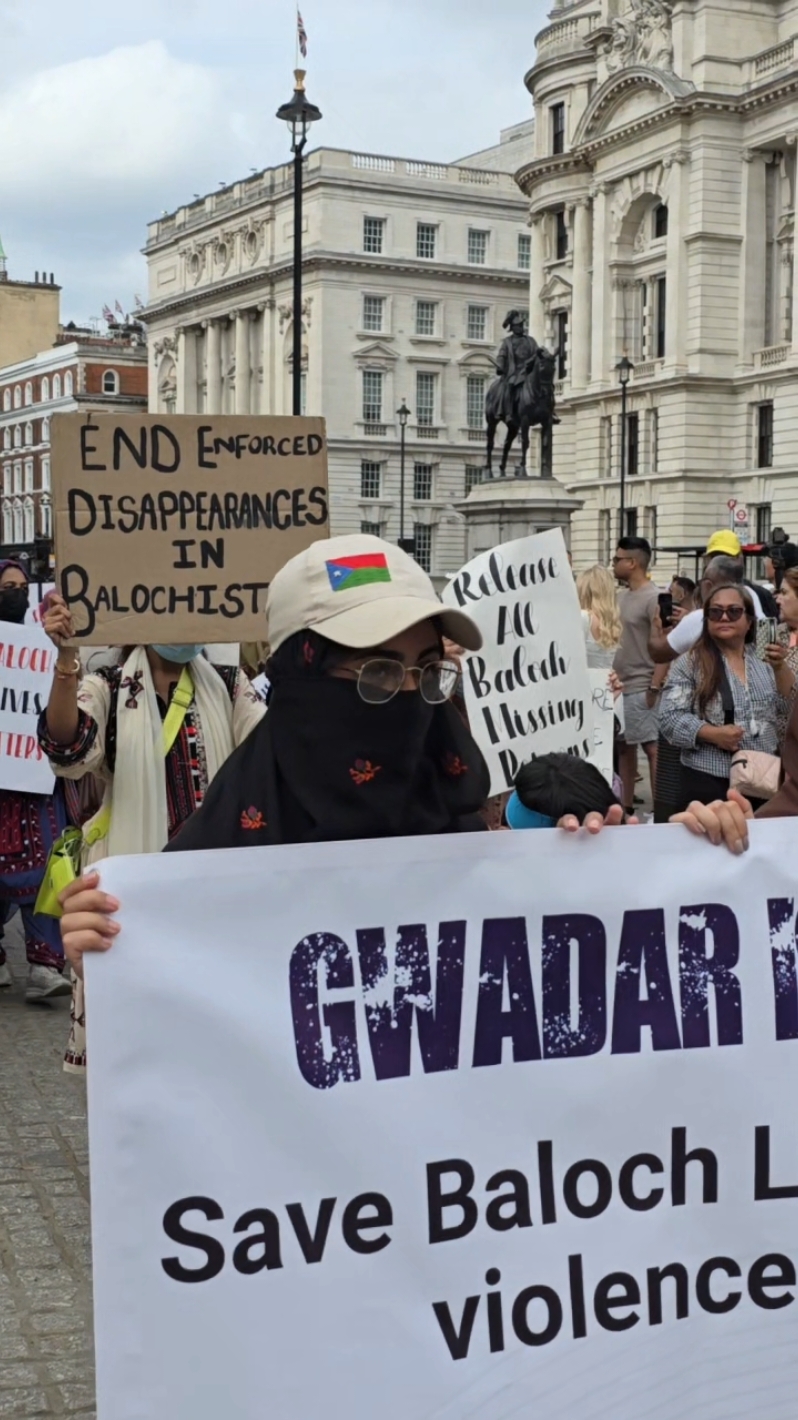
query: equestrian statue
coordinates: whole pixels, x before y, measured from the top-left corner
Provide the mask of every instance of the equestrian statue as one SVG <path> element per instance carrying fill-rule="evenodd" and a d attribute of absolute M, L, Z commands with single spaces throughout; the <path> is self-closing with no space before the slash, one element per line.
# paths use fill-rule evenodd
<path fill-rule="evenodd" d="M 485 401 L 485 414 L 487 426 L 487 477 L 492 478 L 492 460 L 496 430 L 500 421 L 506 425 L 507 433 L 500 461 L 500 476 L 505 478 L 509 453 L 517 434 L 521 434 L 521 457 L 515 473 L 516 478 L 525 476 L 530 427 L 540 425 L 543 436 L 550 435 L 552 425 L 561 423 L 555 412 L 554 380 L 558 351 L 552 353 L 541 346 L 526 332 L 524 315 L 518 310 L 509 311 L 502 328 L 510 332 L 503 340 L 495 362 L 497 376 L 488 389 Z"/>

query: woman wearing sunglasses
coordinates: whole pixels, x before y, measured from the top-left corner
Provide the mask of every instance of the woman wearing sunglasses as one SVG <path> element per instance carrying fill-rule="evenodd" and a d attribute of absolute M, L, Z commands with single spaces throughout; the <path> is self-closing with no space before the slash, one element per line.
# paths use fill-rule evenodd
<path fill-rule="evenodd" d="M 778 753 L 778 721 L 783 719 L 795 676 L 783 660 L 773 666 L 758 659 L 754 649 L 756 619 L 750 595 L 744 587 L 728 585 L 715 588 L 704 602 L 702 635 L 693 649 L 674 664 L 662 698 L 660 713 L 661 732 L 669 743 L 681 749 L 681 795 L 684 808 L 691 800 L 705 805 L 726 798 L 733 757 L 741 748 L 773 755 Z"/>

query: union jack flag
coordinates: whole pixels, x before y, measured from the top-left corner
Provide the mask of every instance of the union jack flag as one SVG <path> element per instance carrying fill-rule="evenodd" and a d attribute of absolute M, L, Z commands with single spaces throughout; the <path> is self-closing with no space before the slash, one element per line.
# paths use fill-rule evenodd
<path fill-rule="evenodd" d="M 124 314 L 124 309 L 117 298 L 115 301 L 115 310 L 120 314 Z"/>
<path fill-rule="evenodd" d="M 113 312 L 106 303 L 103 307 L 102 312 L 103 317 L 106 321 L 113 320 Z"/>
<path fill-rule="evenodd" d="M 303 57 L 306 58 L 308 49 L 308 39 L 303 20 L 299 9 L 297 9 L 297 36 L 299 49 Z"/>

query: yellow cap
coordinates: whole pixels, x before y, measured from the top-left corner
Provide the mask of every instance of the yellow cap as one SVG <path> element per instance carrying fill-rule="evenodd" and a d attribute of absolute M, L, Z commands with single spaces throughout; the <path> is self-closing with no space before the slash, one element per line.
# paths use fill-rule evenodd
<path fill-rule="evenodd" d="M 706 547 L 706 554 L 721 554 L 733 557 L 739 557 L 742 551 L 742 546 L 736 534 L 730 530 L 719 530 L 712 535 Z"/>

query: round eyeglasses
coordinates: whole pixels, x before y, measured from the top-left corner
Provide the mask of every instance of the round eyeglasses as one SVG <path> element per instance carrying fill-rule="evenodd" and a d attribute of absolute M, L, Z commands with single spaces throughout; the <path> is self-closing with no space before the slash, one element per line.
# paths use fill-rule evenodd
<path fill-rule="evenodd" d="M 450 699 L 456 688 L 459 676 L 459 667 L 452 662 L 444 660 L 428 663 L 422 667 L 406 667 L 400 662 L 390 659 L 375 658 L 364 663 L 357 673 L 358 694 L 365 702 L 371 704 L 383 704 L 389 702 L 400 692 L 408 674 L 415 675 L 420 694 L 427 703 L 433 705 L 443 703 Z"/>

